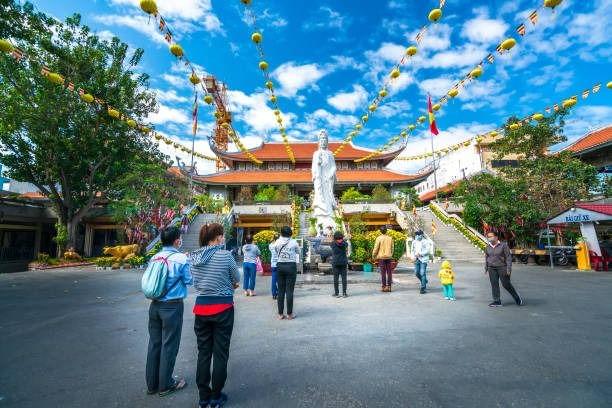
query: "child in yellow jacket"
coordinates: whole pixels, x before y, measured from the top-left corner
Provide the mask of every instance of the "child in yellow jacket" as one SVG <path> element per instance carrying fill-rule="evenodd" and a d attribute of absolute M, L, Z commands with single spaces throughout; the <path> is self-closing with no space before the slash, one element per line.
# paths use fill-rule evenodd
<path fill-rule="evenodd" d="M 453 286 L 455 276 L 452 268 L 452 264 L 448 261 L 444 261 L 441 265 L 438 275 L 442 284 L 444 297 L 446 300 L 450 300 L 455 301 L 454 291 Z"/>

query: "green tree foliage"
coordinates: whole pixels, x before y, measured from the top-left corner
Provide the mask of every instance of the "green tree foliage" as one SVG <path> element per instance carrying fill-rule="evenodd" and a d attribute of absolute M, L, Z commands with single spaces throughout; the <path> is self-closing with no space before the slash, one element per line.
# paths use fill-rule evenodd
<path fill-rule="evenodd" d="M 340 202 L 347 203 L 345 202 L 366 201 L 371 200 L 371 196 L 360 192 L 354 187 L 349 187 L 348 189 L 343 192 L 340 198 Z"/>
<path fill-rule="evenodd" d="M 215 199 L 211 195 L 207 194 L 200 194 L 195 197 L 195 201 L 197 205 L 201 208 L 203 212 L 208 213 L 221 213 L 224 205 L 224 200 Z"/>
<path fill-rule="evenodd" d="M 503 167 L 499 175 L 481 174 L 462 182 L 455 194 L 455 199 L 464 205 L 464 220 L 473 228 L 482 229 L 486 225 L 503 230 L 508 230 L 515 235 L 518 244 L 531 244 L 535 238 L 535 233 L 545 219 L 571 206 L 575 201 L 588 199 L 599 186 L 596 168 L 575 158 L 568 151 L 547 155 L 548 146 L 565 140 L 562 131 L 566 112 L 560 112 L 535 124 L 524 124 L 516 130 L 510 130 L 509 124 L 514 123 L 516 119 L 509 119 L 504 137 L 492 145 L 493 151 L 499 159 L 509 155 L 515 155 L 519 158 L 517 167 Z"/>
<path fill-rule="evenodd" d="M 400 194 L 406 199 L 406 201 L 410 208 L 414 206 L 420 207 L 422 206 L 422 202 L 420 201 L 419 196 L 415 188 L 413 187 L 405 187 L 400 190 Z"/>
<path fill-rule="evenodd" d="M 256 193 L 253 199 L 257 202 L 265 202 L 274 201 L 276 196 L 277 190 L 274 186 L 268 185 L 259 185 Z"/>
<path fill-rule="evenodd" d="M 391 193 L 384 186 L 380 185 L 377 185 L 373 188 L 372 193 L 372 199 L 378 201 L 390 201 L 393 199 Z"/>
<path fill-rule="evenodd" d="M 7 175 L 14 179 L 33 183 L 52 201 L 61 221 L 68 229 L 68 244 L 74 245 L 76 225 L 98 201 L 117 192 L 117 184 L 141 158 L 148 163 L 162 163 L 163 157 L 149 138 L 127 125 L 125 121 L 111 118 L 107 111 L 108 105 L 140 123 L 156 107 L 154 95 L 148 91 L 148 75 L 135 72 L 143 53 L 141 48 L 129 53 L 128 46 L 117 38 L 103 42 L 85 26 L 81 26 L 79 14 L 72 16 L 63 23 L 36 12 L 28 2 L 21 6 L 13 1 L 0 5 L 0 37 L 8 39 L 35 59 L 16 60 L 7 54 L 0 55 L 0 146 L 3 152 L 0 162 L 8 168 Z M 42 65 L 62 76 L 77 88 L 82 88 L 106 103 L 90 105 L 80 100 L 78 93 L 69 91 L 65 86 L 54 84 L 41 74 Z"/>

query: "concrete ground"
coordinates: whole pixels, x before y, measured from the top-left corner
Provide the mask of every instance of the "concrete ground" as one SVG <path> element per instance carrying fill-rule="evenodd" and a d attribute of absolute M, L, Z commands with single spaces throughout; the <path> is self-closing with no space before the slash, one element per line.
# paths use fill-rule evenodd
<path fill-rule="evenodd" d="M 236 323 L 232 342 L 226 390 L 231 407 L 612 407 L 612 299 L 612 274 L 553 271 L 543 267 L 516 266 L 513 279 L 527 303 L 521 308 L 511 304 L 509 296 L 503 293 L 505 308 L 487 308 L 490 297 L 488 279 L 482 274 L 482 265 L 457 265 L 456 302 L 442 301 L 437 278 L 432 277 L 431 292 L 419 296 L 415 277 L 407 274 L 400 275 L 393 294 L 379 293 L 377 283 L 353 277 L 349 299 L 332 299 L 330 284 L 303 284 L 296 289 L 296 321 L 276 321 L 272 299 L 267 295 L 269 278 L 257 277 L 258 297 L 246 299 L 239 291 L 236 300 Z M 196 351 L 191 308 L 195 296 L 187 298 L 183 337 L 175 372 L 188 378 L 189 387 L 167 398 L 145 395 L 144 368 L 147 338 L 146 321 L 148 303 L 139 291 L 140 271 L 102 271 L 84 270 L 29 272 L 0 275 L 0 408 L 11 407 L 196 407 L 197 391 L 194 383 Z"/>

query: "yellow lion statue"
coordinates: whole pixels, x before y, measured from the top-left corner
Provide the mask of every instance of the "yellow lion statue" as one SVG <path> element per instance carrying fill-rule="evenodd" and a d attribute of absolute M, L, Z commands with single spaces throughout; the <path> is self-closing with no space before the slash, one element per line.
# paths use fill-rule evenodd
<path fill-rule="evenodd" d="M 69 247 L 64 253 L 63 258 L 66 260 L 71 260 L 82 261 L 82 259 L 80 255 L 75 251 L 74 247 Z"/>
<path fill-rule="evenodd" d="M 104 247 L 103 252 L 104 255 L 111 255 L 115 262 L 123 262 L 128 260 L 136 256 L 139 250 L 139 244 L 133 244 L 131 245 L 123 245 L 111 247 Z"/>

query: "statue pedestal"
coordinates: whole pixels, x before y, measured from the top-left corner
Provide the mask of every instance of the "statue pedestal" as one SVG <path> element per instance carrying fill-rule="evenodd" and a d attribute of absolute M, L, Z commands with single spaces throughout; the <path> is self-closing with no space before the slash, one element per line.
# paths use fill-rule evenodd
<path fill-rule="evenodd" d="M 329 267 L 329 270 L 324 270 L 328 268 L 319 269 L 319 265 L 327 263 L 331 259 L 332 253 L 330 245 L 332 240 L 322 237 L 311 237 L 306 239 L 309 243 L 311 252 L 310 259 L 310 269 L 315 270 L 320 270 L 324 272 L 330 272 L 332 267 Z"/>

